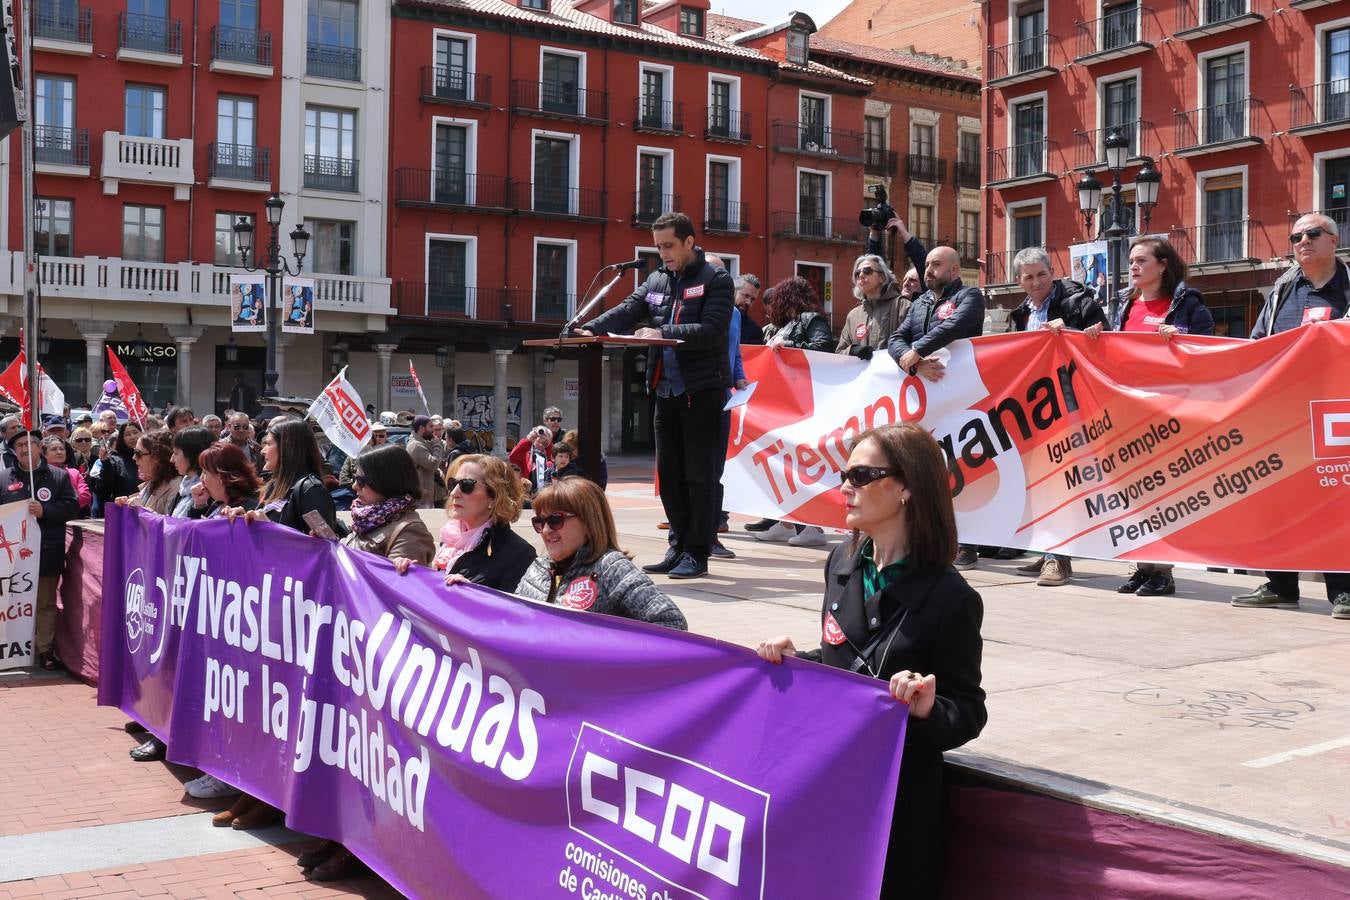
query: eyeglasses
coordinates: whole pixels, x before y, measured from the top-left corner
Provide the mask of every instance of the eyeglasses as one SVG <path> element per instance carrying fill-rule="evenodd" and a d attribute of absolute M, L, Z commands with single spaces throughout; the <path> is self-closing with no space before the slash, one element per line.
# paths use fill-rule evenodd
<path fill-rule="evenodd" d="M 1290 234 L 1290 244 L 1299 244 L 1305 236 L 1311 241 L 1319 239 L 1325 234 L 1329 233 L 1327 229 L 1320 227 L 1313 227 L 1300 232 L 1294 232 Z"/>
<path fill-rule="evenodd" d="M 138 459 L 145 457 L 150 455 L 150 453 L 136 449 L 132 454 L 133 458 Z"/>
<path fill-rule="evenodd" d="M 569 519 L 576 518 L 578 514 L 558 511 L 545 516 L 535 516 L 530 520 L 535 532 L 542 534 L 546 527 L 551 530 L 556 531 L 560 530 Z"/>
<path fill-rule="evenodd" d="M 463 478 L 459 479 L 451 479 L 446 483 L 449 489 L 452 493 L 456 487 L 459 489 L 462 495 L 469 495 L 473 493 L 477 486 L 478 482 L 476 479 L 468 478 Z"/>
<path fill-rule="evenodd" d="M 866 266 L 857 270 L 854 274 L 854 279 L 875 274 L 879 271 L 871 267 L 866 267 Z"/>
<path fill-rule="evenodd" d="M 240 431 L 244 431 L 248 430 L 250 426 L 247 424 L 233 424 L 229 427 L 233 430 Z"/>
<path fill-rule="evenodd" d="M 78 444 L 91 444 L 94 440 L 91 438 L 77 438 L 71 440 L 71 443 Z"/>
<path fill-rule="evenodd" d="M 545 417 L 544 421 L 551 422 L 561 422 L 562 418 L 559 416 L 555 417 Z"/>
<path fill-rule="evenodd" d="M 897 476 L 899 472 L 879 467 L 863 466 L 856 466 L 840 472 L 841 484 L 847 483 L 856 488 L 861 488 L 875 481 L 888 477 Z"/>
<path fill-rule="evenodd" d="M 358 487 L 364 486 L 368 483 L 364 476 L 365 475 L 357 474 L 353 476 L 352 481 L 353 486 Z"/>

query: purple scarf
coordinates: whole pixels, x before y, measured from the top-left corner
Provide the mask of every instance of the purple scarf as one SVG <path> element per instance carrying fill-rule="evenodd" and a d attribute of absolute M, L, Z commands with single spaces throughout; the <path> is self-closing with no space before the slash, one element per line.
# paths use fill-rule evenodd
<path fill-rule="evenodd" d="M 374 505 L 367 505 L 358 499 L 353 501 L 351 511 L 354 531 L 358 534 L 365 534 L 382 526 L 413 504 L 412 495 L 405 494 L 399 496 L 388 498 Z"/>

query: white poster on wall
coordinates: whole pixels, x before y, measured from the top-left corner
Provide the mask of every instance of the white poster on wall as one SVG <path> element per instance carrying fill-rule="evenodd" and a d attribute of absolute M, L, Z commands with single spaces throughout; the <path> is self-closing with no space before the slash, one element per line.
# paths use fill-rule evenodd
<path fill-rule="evenodd" d="M 308 334 L 314 333 L 314 280 L 307 278 L 288 278 L 283 281 L 283 300 L 281 304 L 282 330 L 286 332 Z"/>
<path fill-rule="evenodd" d="M 231 274 L 231 331 L 236 332 L 261 332 L 266 330 L 266 321 L 267 307 L 265 278 L 260 272 L 255 274 Z"/>

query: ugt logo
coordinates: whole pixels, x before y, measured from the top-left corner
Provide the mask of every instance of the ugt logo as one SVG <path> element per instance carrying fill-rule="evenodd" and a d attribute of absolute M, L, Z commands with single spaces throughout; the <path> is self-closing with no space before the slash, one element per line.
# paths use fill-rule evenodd
<path fill-rule="evenodd" d="M 160 624 L 160 605 L 153 599 L 146 583 L 146 579 L 142 570 L 138 568 L 128 576 L 124 592 L 124 619 L 128 649 L 133 654 L 139 653 L 142 646 L 153 649 Z"/>
<path fill-rule="evenodd" d="M 1350 399 L 1310 401 L 1310 420 L 1313 442 L 1313 457 L 1319 459 L 1344 458 L 1350 457 Z"/>

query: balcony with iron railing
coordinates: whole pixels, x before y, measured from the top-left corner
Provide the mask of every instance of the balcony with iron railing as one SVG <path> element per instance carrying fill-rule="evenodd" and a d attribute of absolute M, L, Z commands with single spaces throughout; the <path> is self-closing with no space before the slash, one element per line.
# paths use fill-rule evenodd
<path fill-rule="evenodd" d="M 998 148 L 991 148 L 988 152 L 988 173 L 991 186 L 1002 187 L 1055 179 L 1056 175 L 1050 168 L 1050 155 L 1057 147 L 1056 142 L 1044 139 Z"/>
<path fill-rule="evenodd" d="M 897 169 L 897 152 L 875 147 L 865 146 L 864 151 L 864 173 L 885 177 L 893 176 Z"/>
<path fill-rule="evenodd" d="M 714 106 L 708 109 L 707 125 L 704 132 L 705 139 L 716 142 L 744 144 L 751 140 L 751 114 L 746 111 Z"/>
<path fill-rule="evenodd" d="M 439 66 L 424 66 L 421 71 L 421 97 L 423 101 L 478 108 L 488 108 L 491 103 L 491 78 L 487 75 L 453 67 Z"/>
<path fill-rule="evenodd" d="M 461 280 L 442 279 L 429 282 L 399 281 L 394 284 L 395 309 L 401 317 L 436 320 L 467 321 L 501 324 L 507 322 L 507 291 L 503 288 L 487 288 L 465 285 Z"/>
<path fill-rule="evenodd" d="M 506 292 L 506 306 L 510 313 L 505 321 L 510 322 L 515 321 L 555 325 L 567 322 L 576 311 L 576 295 L 561 291 L 544 288 L 536 288 L 535 290 L 515 289 Z"/>
<path fill-rule="evenodd" d="M 59 127 L 39 124 L 33 126 L 34 161 L 39 173 L 56 174 L 71 174 L 88 176 L 90 164 L 88 129 Z"/>
<path fill-rule="evenodd" d="M 215 25 L 210 32 L 212 52 L 210 70 L 270 77 L 272 70 L 272 32 L 262 32 L 252 28 L 237 28 Z"/>
<path fill-rule="evenodd" d="M 750 207 L 749 203 L 713 198 L 705 200 L 703 226 L 703 232 L 708 233 L 730 235 L 741 235 L 750 231 Z"/>
<path fill-rule="evenodd" d="M 936 184 L 940 184 L 944 181 L 946 176 L 947 160 L 942 158 L 929 155 L 912 153 L 907 155 L 907 176 L 909 180 Z"/>
<path fill-rule="evenodd" d="M 1047 32 L 1039 35 L 1018 40 L 1002 46 L 988 48 L 987 83 L 991 86 L 1005 87 L 1051 74 L 1057 70 L 1049 62 L 1050 36 Z"/>
<path fill-rule="evenodd" d="M 1189 267 L 1220 266 L 1227 268 L 1238 268 L 1256 266 L 1259 261 L 1252 244 L 1260 229 L 1260 222 L 1252 219 L 1241 219 L 1171 229 L 1169 241 Z"/>
<path fill-rule="evenodd" d="M 634 117 L 632 125 L 634 131 L 641 133 L 676 134 L 682 133 L 684 129 L 683 114 L 683 103 L 679 101 L 669 101 L 652 98 L 641 97 L 634 100 Z"/>
<path fill-rule="evenodd" d="M 1115 125 L 1086 131 L 1074 130 L 1074 170 L 1102 169 L 1106 166 L 1105 141 L 1112 131 L 1119 131 L 1130 142 L 1127 154 L 1127 164 L 1141 163 L 1143 158 L 1156 156 L 1155 139 L 1152 123 L 1139 119 Z"/>
<path fill-rule="evenodd" d="M 967 242 L 959 241 L 952 244 L 957 251 L 961 262 L 961 266 L 969 268 L 978 267 L 980 260 L 979 246 L 977 242 Z"/>
<path fill-rule="evenodd" d="M 773 233 L 780 238 L 847 244 L 864 244 L 866 239 L 865 231 L 856 219 L 838 218 L 786 210 L 773 212 Z"/>
<path fill-rule="evenodd" d="M 353 82 L 361 82 L 361 48 L 310 42 L 306 47 L 306 76 Z"/>
<path fill-rule="evenodd" d="M 208 186 L 263 191 L 270 191 L 272 187 L 270 168 L 270 149 L 238 144 L 213 142 L 208 147 L 208 176 L 214 183 L 208 182 Z"/>
<path fill-rule="evenodd" d="M 635 227 L 649 227 L 658 218 L 668 212 L 681 211 L 682 207 L 682 199 L 681 195 L 662 193 L 658 191 L 637 190 L 634 195 L 634 212 L 629 222 Z"/>
<path fill-rule="evenodd" d="M 119 17 L 119 38 L 117 59 L 173 65 L 182 64 L 182 36 L 181 20 L 149 15 L 121 13 Z"/>
<path fill-rule="evenodd" d="M 1337 251 L 1343 253 L 1350 252 L 1350 204 L 1336 207 L 1330 207 L 1307 212 L 1290 213 L 1288 218 L 1291 233 L 1299 219 L 1306 215 L 1314 213 L 1327 216 L 1337 224 L 1338 238 Z M 1287 245 L 1286 256 L 1293 256 L 1293 250 L 1292 245 Z"/>
<path fill-rule="evenodd" d="M 176 200 L 187 200 L 194 182 L 193 143 L 191 139 L 149 138 L 104 131 L 100 176 L 106 193 L 116 193 L 119 182 L 174 186 Z"/>
<path fill-rule="evenodd" d="M 1176 37 L 1182 40 L 1193 40 L 1209 35 L 1228 31 L 1264 21 L 1265 0 L 1178 0 Z"/>
<path fill-rule="evenodd" d="M 308 189 L 349 193 L 358 192 L 359 160 L 341 157 L 332 157 L 306 154 L 304 157 L 303 188 Z"/>
<path fill-rule="evenodd" d="M 41 0 L 35 9 L 34 44 L 36 49 L 87 55 L 92 54 L 92 9 L 58 0 Z"/>
<path fill-rule="evenodd" d="M 1156 41 L 1153 10 L 1131 3 L 1108 9 L 1101 17 L 1092 20 L 1076 22 L 1077 36 L 1074 63 L 1089 64 L 1111 60 L 1151 50 L 1155 47 Z"/>
<path fill-rule="evenodd" d="M 796 153 L 816 157 L 821 157 L 843 162 L 863 162 L 863 136 L 861 132 L 832 128 L 814 124 L 779 121 L 773 123 L 773 141 L 775 151 Z"/>
<path fill-rule="evenodd" d="M 1310 134 L 1333 131 L 1350 128 L 1350 79 L 1343 78 L 1327 82 L 1300 87 L 1291 86 L 1291 133 Z"/>
<path fill-rule="evenodd" d="M 981 166 L 978 157 L 959 156 L 954 166 L 954 180 L 958 188 L 970 188 L 977 189 L 981 187 Z"/>
<path fill-rule="evenodd" d="M 1180 157 L 1256 145 L 1264 142 L 1254 126 L 1254 118 L 1263 109 L 1260 101 L 1250 97 L 1175 113 L 1174 153 Z"/>
<path fill-rule="evenodd" d="M 521 214 L 589 221 L 603 221 L 606 215 L 606 194 L 604 190 L 573 187 L 567 185 L 542 182 L 513 182 L 510 187 L 513 198 L 512 207 Z"/>
<path fill-rule="evenodd" d="M 503 176 L 487 175 L 461 171 L 400 168 L 395 171 L 395 203 L 400 206 L 436 209 L 450 209 L 471 208 L 480 212 L 508 212 L 510 208 L 509 180 Z"/>
<path fill-rule="evenodd" d="M 986 251 L 984 255 L 983 274 L 983 285 L 987 288 L 1000 288 L 999 293 L 1007 293 L 1018 284 L 1012 269 L 1012 262 L 1020 248 L 997 251 Z M 1056 255 L 1056 249 L 1052 247 L 1045 248 L 1052 258 Z"/>
<path fill-rule="evenodd" d="M 518 114 L 605 124 L 608 120 L 608 93 L 604 91 L 587 90 L 571 84 L 552 81 L 536 81 L 514 80 L 511 85 L 511 110 Z"/>

